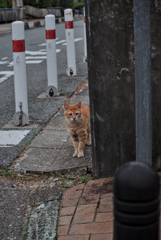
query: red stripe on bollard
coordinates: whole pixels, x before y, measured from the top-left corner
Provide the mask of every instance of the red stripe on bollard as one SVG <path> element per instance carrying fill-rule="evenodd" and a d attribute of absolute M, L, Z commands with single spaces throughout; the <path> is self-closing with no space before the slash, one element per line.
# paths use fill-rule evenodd
<path fill-rule="evenodd" d="M 86 23 L 86 20 L 84 15 L 84 23 Z"/>
<path fill-rule="evenodd" d="M 65 29 L 73 29 L 73 21 L 65 21 Z"/>
<path fill-rule="evenodd" d="M 12 44 L 13 52 L 25 52 L 25 40 L 12 40 Z"/>
<path fill-rule="evenodd" d="M 46 39 L 55 39 L 56 37 L 56 33 L 55 29 L 51 30 L 46 30 Z"/>

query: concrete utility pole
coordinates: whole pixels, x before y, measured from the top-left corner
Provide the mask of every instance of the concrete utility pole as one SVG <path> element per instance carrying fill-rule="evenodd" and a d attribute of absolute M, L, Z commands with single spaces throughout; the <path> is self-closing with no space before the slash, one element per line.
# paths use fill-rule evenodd
<path fill-rule="evenodd" d="M 23 7 L 22 9 L 23 5 L 23 0 L 13 0 L 13 8 L 20 8 L 21 9 L 20 12 L 20 19 L 22 22 L 23 18 Z M 20 20 L 18 18 L 18 11 L 16 11 L 16 20 Z"/>
<path fill-rule="evenodd" d="M 151 97 L 152 93 L 151 82 L 151 35 L 150 12 L 150 4 L 151 4 L 150 0 L 133 0 L 134 10 L 134 28 L 135 50 L 135 82 L 136 116 L 136 161 L 144 161 L 151 165 L 152 163 L 152 108 Z"/>
<path fill-rule="evenodd" d="M 87 37 L 87 46 L 89 85 L 91 120 L 92 146 L 92 153 L 93 169 L 95 177 L 100 177 L 113 176 L 118 168 L 124 163 L 131 160 L 135 160 L 135 96 L 134 65 L 132 51 L 133 53 L 133 44 L 130 43 L 133 41 L 133 7 L 131 2 L 128 3 L 123 0 L 119 1 L 95 0 L 86 0 L 85 2 Z"/>

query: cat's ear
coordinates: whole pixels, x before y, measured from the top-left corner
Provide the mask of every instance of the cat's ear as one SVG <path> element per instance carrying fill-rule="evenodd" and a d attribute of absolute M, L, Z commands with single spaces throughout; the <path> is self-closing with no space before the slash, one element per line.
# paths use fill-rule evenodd
<path fill-rule="evenodd" d="M 76 103 L 78 104 L 76 105 L 78 109 L 81 109 L 81 102 L 78 102 L 80 103 Z"/>
<path fill-rule="evenodd" d="M 64 103 L 64 110 L 67 111 L 70 107 L 68 104 Z"/>

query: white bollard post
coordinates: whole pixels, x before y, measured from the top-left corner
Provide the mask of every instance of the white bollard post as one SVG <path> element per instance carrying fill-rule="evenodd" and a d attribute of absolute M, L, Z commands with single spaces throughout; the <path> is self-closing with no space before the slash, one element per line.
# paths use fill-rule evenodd
<path fill-rule="evenodd" d="M 51 14 L 49 14 L 45 16 L 45 22 L 46 36 L 46 40 L 47 58 L 47 70 L 48 86 L 46 90 L 46 93 L 48 97 L 52 97 L 58 95 L 58 89 L 57 70 L 57 65 L 56 46 L 56 39 L 55 20 L 55 16 Z"/>
<path fill-rule="evenodd" d="M 24 26 L 24 22 L 20 21 L 16 21 L 12 23 L 12 39 L 13 55 L 14 75 L 14 79 L 15 99 L 15 113 L 13 119 L 15 125 L 21 125 L 23 126 L 29 124 L 28 109 L 27 87 L 26 71 L 25 52 L 25 39 Z"/>
<path fill-rule="evenodd" d="M 64 11 L 65 19 L 65 30 L 66 34 L 67 50 L 67 57 L 68 67 L 66 71 L 66 72 L 68 76 L 72 76 L 76 75 L 76 63 L 75 50 L 74 37 L 73 20 L 73 13 L 72 9 L 67 9 Z"/>
<path fill-rule="evenodd" d="M 84 21 L 84 53 L 83 62 L 86 63 L 87 63 L 87 48 L 86 35 L 86 25 L 85 12 L 85 7 L 83 7 Z"/>

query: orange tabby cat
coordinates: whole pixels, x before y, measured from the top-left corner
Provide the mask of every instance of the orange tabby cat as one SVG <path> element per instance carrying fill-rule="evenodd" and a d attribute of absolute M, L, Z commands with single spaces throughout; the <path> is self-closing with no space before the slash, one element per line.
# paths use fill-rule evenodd
<path fill-rule="evenodd" d="M 90 123 L 90 110 L 87 106 L 83 105 L 82 106 L 80 101 L 79 103 L 78 103 L 74 105 L 69 105 L 65 103 L 64 102 L 64 107 L 65 113 L 64 111 L 66 124 L 67 126 L 67 130 L 70 134 L 72 139 L 75 150 L 75 152 L 73 155 L 73 157 L 79 156 L 77 157 L 83 157 L 84 155 L 83 150 L 86 142 L 87 140 L 87 145 L 91 145 Z"/>

